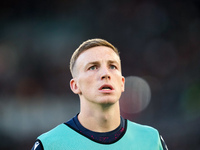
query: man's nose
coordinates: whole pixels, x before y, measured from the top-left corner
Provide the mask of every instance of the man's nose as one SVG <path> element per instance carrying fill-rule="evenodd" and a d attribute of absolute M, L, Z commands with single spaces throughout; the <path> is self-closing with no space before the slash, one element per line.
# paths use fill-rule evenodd
<path fill-rule="evenodd" d="M 109 70 L 107 67 L 103 67 L 105 68 L 102 68 L 101 77 L 101 79 L 110 79 L 111 78 Z"/>

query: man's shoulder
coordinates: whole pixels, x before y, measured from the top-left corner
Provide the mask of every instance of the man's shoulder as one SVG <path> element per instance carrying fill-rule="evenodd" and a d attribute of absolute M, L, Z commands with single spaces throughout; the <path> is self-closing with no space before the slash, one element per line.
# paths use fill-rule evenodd
<path fill-rule="evenodd" d="M 155 128 L 151 126 L 139 124 L 140 123 L 133 122 L 129 120 L 127 120 L 127 128 L 133 130 L 137 130 L 135 131 L 140 132 L 151 133 L 149 134 L 154 133 L 158 134 L 158 130 Z"/>
<path fill-rule="evenodd" d="M 61 145 L 64 143 L 68 142 L 71 137 L 72 133 L 73 135 L 73 130 L 64 123 L 60 124 L 52 129 L 42 134 L 38 137 L 36 142 L 34 146 L 33 147 L 34 150 L 39 150 L 43 149 L 39 147 L 44 147 L 44 149 L 45 149 L 50 146 L 54 145 L 55 146 L 56 144 Z"/>
<path fill-rule="evenodd" d="M 38 137 L 38 139 L 42 139 L 47 138 L 51 136 L 58 136 L 56 135 L 60 136 L 58 135 L 62 134 L 67 131 L 68 127 L 68 126 L 63 123 L 58 125 L 57 126 L 50 130 L 42 134 Z"/>

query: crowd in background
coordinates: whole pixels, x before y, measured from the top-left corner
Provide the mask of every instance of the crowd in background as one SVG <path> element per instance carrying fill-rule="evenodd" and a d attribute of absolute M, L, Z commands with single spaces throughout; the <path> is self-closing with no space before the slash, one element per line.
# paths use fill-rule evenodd
<path fill-rule="evenodd" d="M 2 3 L 0 7 L 0 119 L 0 141 L 0 148 L 5 150 L 30 148 L 34 142 L 35 136 L 40 134 L 41 130 L 47 130 L 45 128 L 38 130 L 36 117 L 30 124 L 31 117 L 26 116 L 28 123 L 24 123 L 23 129 L 28 128 L 27 126 L 34 125 L 31 129 L 35 134 L 20 137 L 20 134 L 25 135 L 26 130 L 18 131 L 19 135 L 13 135 L 11 132 L 15 133 L 15 130 L 20 129 L 20 120 L 16 119 L 15 113 L 19 112 L 29 112 L 29 110 L 23 111 L 23 108 L 30 108 L 30 104 L 35 106 L 30 110 L 39 116 L 41 112 L 44 116 L 48 116 L 56 102 L 60 103 L 56 110 L 64 109 L 59 114 L 65 113 L 64 116 L 69 112 L 68 104 L 73 104 L 73 95 L 69 87 L 69 82 L 71 78 L 69 70 L 69 60 L 73 52 L 78 46 L 82 42 L 90 38 L 102 38 L 107 40 L 119 49 L 122 62 L 122 71 L 124 76 L 136 76 L 144 78 L 150 86 L 152 94 L 151 101 L 148 107 L 138 114 L 130 114 L 134 121 L 144 124 L 152 125 L 158 129 L 164 137 L 169 149 L 180 149 L 184 150 L 189 149 L 197 150 L 200 145 L 200 132 L 199 128 L 200 122 L 200 43 L 200 3 L 196 0 L 188 1 L 162 1 L 154 0 L 150 1 L 146 0 L 134 1 L 129 0 L 119 1 L 110 0 L 92 1 L 88 0 L 62 1 L 42 1 L 32 0 L 28 1 L 22 0 L 16 1 L 13 0 Z M 43 121 L 44 126 L 50 124 L 46 121 Z M 20 142 L 15 142 L 18 137 Z M 52 105 L 48 104 L 50 100 Z M 52 120 L 57 124 L 56 120 Z"/>

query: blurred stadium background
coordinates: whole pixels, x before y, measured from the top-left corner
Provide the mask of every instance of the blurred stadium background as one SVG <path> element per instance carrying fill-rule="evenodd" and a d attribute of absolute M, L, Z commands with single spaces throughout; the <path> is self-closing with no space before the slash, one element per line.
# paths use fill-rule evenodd
<path fill-rule="evenodd" d="M 77 48 L 79 44 L 88 39 L 97 37 L 106 39 L 115 45 L 121 53 L 123 76 L 137 76 L 146 80 L 151 88 L 151 101 L 144 111 L 133 114 L 127 114 L 133 120 L 138 123 L 150 125 L 158 129 L 165 140 L 170 150 L 197 150 L 200 146 L 200 2 L 197 0 L 187 0 L 183 1 L 175 0 L 162 1 L 156 0 L 125 0 L 121 1 L 107 0 L 96 1 L 88 0 L 51 0 L 47 1 L 31 0 L 2 0 L 0 7 L 0 150 L 12 150 L 31 149 L 36 137 L 40 134 L 67 120 L 78 113 L 79 109 L 79 102 L 78 97 L 71 92 L 69 86 L 69 81 L 71 77 L 69 70 L 69 60 L 73 51 Z"/>

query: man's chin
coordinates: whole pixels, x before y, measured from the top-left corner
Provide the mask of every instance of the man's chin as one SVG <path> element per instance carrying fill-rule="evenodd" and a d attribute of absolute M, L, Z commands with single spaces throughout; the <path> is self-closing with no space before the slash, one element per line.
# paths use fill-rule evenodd
<path fill-rule="evenodd" d="M 106 100 L 102 100 L 99 104 L 100 104 L 106 107 L 109 107 L 117 103 L 118 101 L 119 100 L 107 99 Z"/>

